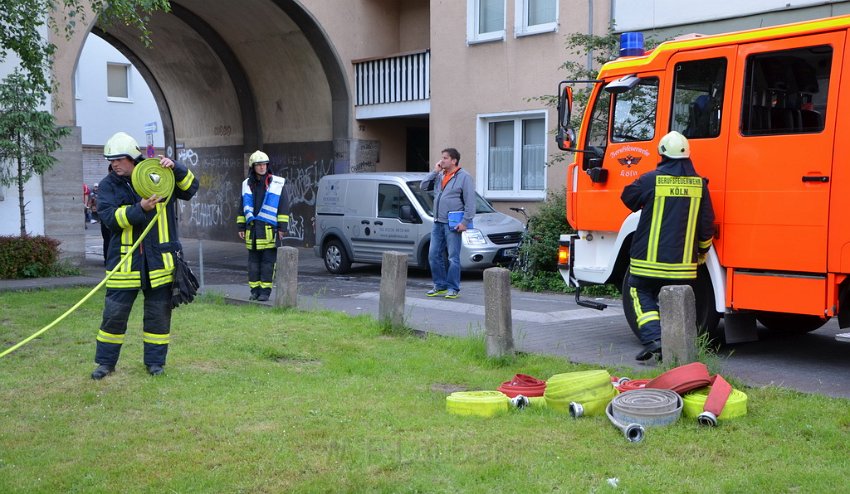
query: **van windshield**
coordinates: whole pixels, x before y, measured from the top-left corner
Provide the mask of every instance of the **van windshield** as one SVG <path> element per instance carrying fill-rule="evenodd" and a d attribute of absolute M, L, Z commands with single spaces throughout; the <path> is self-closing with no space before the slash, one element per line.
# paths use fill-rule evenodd
<path fill-rule="evenodd" d="M 420 188 L 420 181 L 411 181 L 406 183 L 422 207 L 430 216 L 434 216 L 433 212 L 434 192 L 432 191 L 425 191 Z M 476 193 L 476 214 L 489 213 L 493 213 L 497 211 L 490 205 L 488 201 Z"/>

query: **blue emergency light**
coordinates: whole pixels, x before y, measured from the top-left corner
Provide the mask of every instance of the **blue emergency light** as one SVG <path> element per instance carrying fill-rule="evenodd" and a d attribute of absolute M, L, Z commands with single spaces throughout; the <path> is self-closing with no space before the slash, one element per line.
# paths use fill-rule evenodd
<path fill-rule="evenodd" d="M 641 56 L 645 54 L 644 41 L 643 33 L 639 32 L 623 32 L 620 37 L 620 46 L 619 55 L 620 57 L 631 56 Z"/>

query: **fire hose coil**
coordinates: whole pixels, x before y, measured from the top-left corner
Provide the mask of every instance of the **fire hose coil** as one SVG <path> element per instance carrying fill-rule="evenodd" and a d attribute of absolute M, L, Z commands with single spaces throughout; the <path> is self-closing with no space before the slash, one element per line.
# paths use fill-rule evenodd
<path fill-rule="evenodd" d="M 496 389 L 511 398 L 519 394 L 529 398 L 534 397 L 542 397 L 546 388 L 546 382 L 525 374 L 516 374 L 512 380 L 504 382 Z"/>
<path fill-rule="evenodd" d="M 656 389 L 635 389 L 615 396 L 608 405 L 606 409 L 606 415 L 614 426 L 621 430 L 630 442 L 639 442 L 643 439 L 646 426 L 663 426 L 676 422 L 682 414 L 683 406 L 683 400 L 680 395 L 670 390 Z"/>
<path fill-rule="evenodd" d="M 575 417 L 586 415 L 600 415 L 604 413 L 606 405 L 618 393 L 612 384 L 610 374 L 604 370 L 591 370 L 559 374 L 553 376 L 548 380 L 544 394 L 546 401 L 547 407 L 563 412 L 568 412 Z"/>
<path fill-rule="evenodd" d="M 465 416 L 470 416 L 493 417 L 508 412 L 510 405 L 510 399 L 504 394 L 498 391 L 461 391 L 450 394 L 446 399 L 446 409 L 448 413 Z"/>
<path fill-rule="evenodd" d="M 698 418 L 704 411 L 706 402 L 711 390 L 711 386 L 703 388 L 686 393 L 683 398 L 684 403 L 683 414 L 686 418 Z M 745 393 L 736 389 L 733 389 L 726 402 L 721 415 L 717 416 L 717 420 L 723 420 L 735 418 L 743 416 L 747 414 L 747 402 L 748 398 Z"/>
<path fill-rule="evenodd" d="M 694 362 L 667 371 L 646 384 L 645 388 L 669 389 L 683 395 L 690 391 L 710 386 L 702 411 L 697 417 L 699 423 L 703 425 L 716 426 L 718 418 L 722 413 L 733 390 L 730 384 L 720 375 L 710 376 L 707 367 L 699 362 Z"/>

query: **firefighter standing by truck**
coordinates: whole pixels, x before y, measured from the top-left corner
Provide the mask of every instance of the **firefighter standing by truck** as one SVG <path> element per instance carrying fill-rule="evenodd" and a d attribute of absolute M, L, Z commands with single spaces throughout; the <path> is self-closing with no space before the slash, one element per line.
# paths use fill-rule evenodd
<path fill-rule="evenodd" d="M 113 270 L 152 220 L 158 216 L 156 228 L 152 229 L 132 254 L 131 260 L 122 264 L 107 282 L 103 318 L 97 338 L 95 361 L 99 366 L 91 373 L 92 379 L 99 380 L 114 372 L 124 340 L 131 309 L 140 290 L 144 293 L 144 318 L 143 322 L 144 360 L 148 373 L 155 376 L 163 373 L 169 344 L 172 307 L 172 286 L 175 268 L 174 256 L 182 249 L 177 234 L 175 199 L 190 200 L 198 190 L 199 181 L 187 167 L 160 155 L 160 166 L 173 169 L 175 185 L 170 201 L 155 194 L 143 199 L 134 189 L 131 180 L 134 168 L 144 159 L 135 139 L 126 133 L 120 132 L 109 138 L 104 148 L 104 155 L 110 164 L 111 172 L 99 183 L 98 210 L 101 222 L 107 226 L 111 234 L 106 261 L 107 272 Z"/>
<path fill-rule="evenodd" d="M 251 291 L 250 300 L 269 301 L 277 253 L 277 238 L 283 239 L 288 227 L 288 198 L 284 189 L 285 179 L 273 175 L 269 167 L 269 156 L 258 150 L 249 157 L 249 167 L 248 178 L 242 182 L 242 214 L 237 217 L 238 233 L 240 238 L 244 239 L 249 253 L 248 266 L 249 287 Z"/>
<path fill-rule="evenodd" d="M 697 276 L 698 264 L 703 264 L 714 234 L 714 214 L 707 186 L 708 181 L 697 174 L 691 160 L 688 140 L 680 132 L 672 131 L 660 139 L 659 150 L 662 160 L 655 170 L 645 173 L 623 190 L 621 197 L 624 204 L 633 212 L 642 211 L 632 242 L 630 256 L 630 296 L 634 305 L 640 340 L 645 348 L 635 356 L 641 362 L 661 353 L 661 330 L 658 301 L 659 292 L 664 285 L 691 283 Z"/>

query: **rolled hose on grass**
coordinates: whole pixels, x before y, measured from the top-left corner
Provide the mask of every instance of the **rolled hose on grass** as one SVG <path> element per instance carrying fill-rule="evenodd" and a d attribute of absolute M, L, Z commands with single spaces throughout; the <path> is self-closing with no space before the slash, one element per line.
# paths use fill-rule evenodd
<path fill-rule="evenodd" d="M 162 202 L 167 203 L 171 196 L 175 185 L 173 170 L 169 168 L 161 168 L 159 160 L 154 159 L 147 159 L 138 164 L 134 169 L 131 179 L 134 190 L 144 198 L 148 198 L 154 193 L 166 199 Z M 47 331 L 66 318 L 96 293 L 120 268 L 124 263 L 128 261 L 142 241 L 158 221 L 159 216 L 156 214 L 133 245 L 112 270 L 107 273 L 104 279 L 72 307 L 53 321 L 33 334 L 1 353 L 0 358 L 6 356 Z"/>
<path fill-rule="evenodd" d="M 709 386 L 686 393 L 683 397 L 684 404 L 683 415 L 687 418 L 698 418 L 705 413 L 704 410 L 707 399 L 711 390 L 711 386 Z M 721 414 L 716 417 L 716 420 L 727 420 L 743 416 L 747 414 L 747 404 L 748 398 L 745 393 L 736 389 L 733 389 L 726 402 Z"/>
<path fill-rule="evenodd" d="M 501 392 L 497 391 L 462 391 L 451 393 L 446 399 L 446 408 L 447 412 L 455 415 L 470 416 L 493 417 L 508 412 L 510 405 L 510 398 Z"/>
<path fill-rule="evenodd" d="M 527 398 L 536 397 L 542 397 L 546 388 L 546 382 L 525 374 L 516 374 L 512 380 L 504 382 L 496 389 L 511 398 L 521 394 Z"/>
<path fill-rule="evenodd" d="M 682 413 L 683 407 L 683 400 L 681 396 L 671 390 L 657 389 L 637 389 L 622 393 L 614 397 L 606 408 L 606 415 L 614 426 L 621 430 L 628 441 L 633 442 L 640 442 L 645 434 L 645 427 L 668 425 L 678 420 Z"/>
<path fill-rule="evenodd" d="M 548 408 L 563 412 L 568 412 L 575 418 L 587 415 L 600 415 L 604 413 L 606 404 L 618 393 L 612 384 L 610 374 L 604 370 L 590 370 L 558 374 L 547 380 L 547 385 L 544 394 Z"/>

